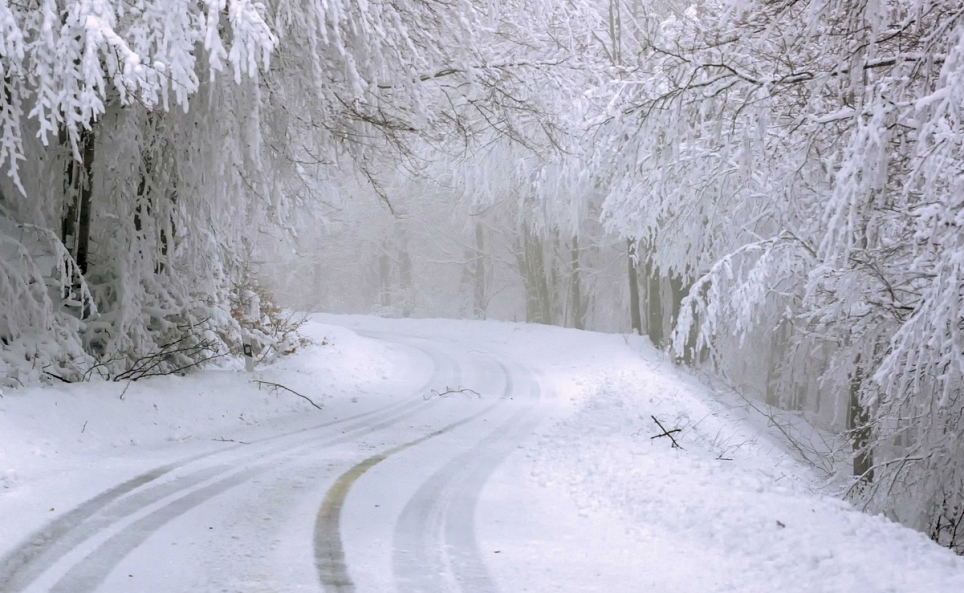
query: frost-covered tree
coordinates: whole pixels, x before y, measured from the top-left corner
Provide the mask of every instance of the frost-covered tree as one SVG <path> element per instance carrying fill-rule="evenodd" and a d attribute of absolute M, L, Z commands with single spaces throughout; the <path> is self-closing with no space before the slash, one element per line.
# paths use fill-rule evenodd
<path fill-rule="evenodd" d="M 610 224 L 625 234 L 656 237 L 654 263 L 683 275 L 692 285 L 675 332 L 674 347 L 678 355 L 692 357 L 694 347 L 709 354 L 714 369 L 744 387 L 757 387 L 772 403 L 803 409 L 828 426 L 846 429 L 853 447 L 854 495 L 877 509 L 924 530 L 946 545 L 960 546 L 961 490 L 962 435 L 955 419 L 961 417 L 960 294 L 957 245 L 961 159 L 960 57 L 964 15 L 956 2 L 841 3 L 819 1 L 704 3 L 660 22 L 632 80 L 620 86 L 606 129 L 613 147 L 616 187 L 606 204 Z M 758 351 L 763 368 L 745 366 L 746 350 Z"/>
<path fill-rule="evenodd" d="M 237 240 L 214 240 L 217 213 L 246 210 L 236 169 L 242 155 L 253 156 L 258 149 L 239 130 L 251 131 L 251 117 L 259 106 L 254 78 L 268 63 L 278 39 L 265 20 L 264 7 L 245 2 L 197 3 L 190 2 L 124 3 L 105 1 L 61 2 L 48 0 L 4 5 L 0 17 L 4 95 L 0 134 L 0 163 L 6 170 L 0 216 L 20 233 L 4 232 L 4 240 L 19 256 L 6 271 L 6 287 L 28 284 L 50 287 L 23 301 L 7 290 L 0 290 L 5 323 L 3 360 L 9 381 L 20 382 L 41 376 L 75 381 L 95 360 L 120 370 L 144 357 L 163 352 L 163 367 L 184 367 L 216 351 L 223 340 L 208 330 L 227 327 L 215 312 L 230 275 L 230 253 Z M 216 74 L 232 70 L 235 84 L 215 85 Z M 188 102 L 200 93 L 208 101 L 197 106 Z M 25 317 L 29 310 L 44 311 L 42 318 Z M 220 110 L 243 117 L 215 117 Z"/>
<path fill-rule="evenodd" d="M 240 324 L 230 315 L 258 234 L 272 227 L 293 228 L 295 208 L 322 198 L 314 192 L 333 168 L 352 167 L 374 181 L 370 166 L 382 150 L 406 151 L 412 141 L 430 142 L 459 135 L 467 139 L 483 128 L 510 135 L 531 110 L 516 70 L 535 66 L 513 61 L 512 44 L 479 44 L 484 22 L 510 22 L 469 3 L 427 3 L 416 1 L 328 2 L 221 0 L 205 1 L 34 0 L 0 6 L 0 68 L 3 87 L 0 116 L 0 164 L 8 174 L 0 185 L 4 263 L 0 294 L 5 383 L 46 377 L 77 380 L 89 369 L 112 375 L 148 358 L 167 370 L 185 367 L 238 342 Z"/>

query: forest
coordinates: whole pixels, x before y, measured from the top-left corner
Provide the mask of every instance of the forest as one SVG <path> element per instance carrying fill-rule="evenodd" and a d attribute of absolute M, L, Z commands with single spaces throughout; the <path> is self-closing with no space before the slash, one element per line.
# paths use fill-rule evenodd
<path fill-rule="evenodd" d="M 515 0 L 0 0 L 0 388 L 94 380 L 122 380 L 190 370 L 238 353 L 247 335 L 261 358 L 291 349 L 298 311 L 506 320 L 646 336 L 671 359 L 766 406 L 794 412 L 843 443 L 806 452 L 835 462 L 854 504 L 924 532 L 937 542 L 964 555 L 964 6 L 958 0 Z"/>

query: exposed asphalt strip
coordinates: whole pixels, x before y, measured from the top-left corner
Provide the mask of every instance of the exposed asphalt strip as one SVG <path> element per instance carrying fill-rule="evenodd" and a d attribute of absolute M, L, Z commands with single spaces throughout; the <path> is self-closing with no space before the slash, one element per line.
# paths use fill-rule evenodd
<path fill-rule="evenodd" d="M 162 499 L 187 490 L 230 469 L 226 466 L 204 469 L 168 482 L 158 484 L 145 491 L 128 496 L 132 491 L 145 486 L 180 468 L 203 459 L 231 452 L 247 445 L 236 444 L 229 447 L 189 457 L 178 462 L 155 468 L 122 483 L 88 500 L 35 532 L 19 545 L 0 558 L 0 593 L 19 593 L 47 571 L 66 554 L 79 545 L 112 525 Z M 351 423 L 373 415 L 388 416 L 388 421 L 373 425 L 356 423 L 326 445 L 336 444 L 354 437 L 357 430 L 376 430 L 399 421 L 415 413 L 425 405 L 424 401 L 397 415 L 392 415 L 397 409 L 412 405 L 410 401 L 403 401 L 387 408 L 373 410 L 338 420 L 329 421 L 310 427 L 251 441 L 249 445 L 266 443 L 305 433 L 311 433 L 334 425 Z M 441 364 L 440 357 L 417 346 L 412 346 L 430 355 L 437 368 L 430 380 L 414 393 L 422 392 L 437 380 L 444 367 L 457 376 L 459 370 L 452 364 Z M 298 443 L 281 445 L 261 454 L 290 452 L 313 443 L 320 437 L 314 435 Z M 211 496 L 253 477 L 236 482 L 236 477 L 247 472 L 241 472 L 199 490 L 207 491 L 218 484 L 227 484 Z M 183 498 L 198 501 L 193 505 L 167 516 L 170 520 L 207 500 L 210 496 L 199 499 L 191 494 Z M 163 508 L 178 509 L 180 499 Z M 111 509 L 107 507 L 122 499 L 119 509 Z M 77 592 L 85 589 L 72 587 L 68 591 Z M 113 564 L 118 564 L 125 554 L 121 554 Z M 101 516 L 96 515 L 107 508 Z M 122 550 L 129 551 L 133 546 Z"/>
<path fill-rule="evenodd" d="M 501 404 L 497 402 L 476 413 L 433 432 L 368 458 L 354 466 L 339 477 L 325 496 L 316 519 L 314 534 L 315 562 L 324 591 L 339 593 L 350 593 L 356 591 L 347 570 L 340 530 L 340 518 L 345 499 L 353 484 L 371 468 L 389 457 L 461 426 L 487 413 Z"/>

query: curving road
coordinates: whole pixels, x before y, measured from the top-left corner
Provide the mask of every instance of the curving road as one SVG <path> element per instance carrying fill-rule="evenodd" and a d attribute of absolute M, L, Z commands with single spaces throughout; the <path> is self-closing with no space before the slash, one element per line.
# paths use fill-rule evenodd
<path fill-rule="evenodd" d="M 37 531 L 0 559 L 0 593 L 58 592 L 291 591 L 437 593 L 447 592 L 494 593 L 498 590 L 488 571 L 476 537 L 476 505 L 489 476 L 531 430 L 538 417 L 540 385 L 531 372 L 493 356 L 454 344 L 398 335 L 371 335 L 429 356 L 435 369 L 427 383 L 413 387 L 404 398 L 367 412 L 202 453 L 149 470 L 94 497 Z M 467 392 L 432 396 L 432 391 L 462 385 L 479 394 Z"/>

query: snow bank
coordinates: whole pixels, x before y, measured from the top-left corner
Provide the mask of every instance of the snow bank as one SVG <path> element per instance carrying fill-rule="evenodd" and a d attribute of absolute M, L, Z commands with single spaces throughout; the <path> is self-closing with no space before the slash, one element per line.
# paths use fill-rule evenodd
<path fill-rule="evenodd" d="M 539 376 L 547 419 L 490 482 L 483 500 L 514 502 L 481 507 L 480 538 L 500 553 L 490 560 L 506 590 L 631 592 L 648 591 L 851 593 L 958 593 L 964 590 L 964 560 L 925 536 L 880 516 L 871 516 L 830 494 L 838 488 L 824 472 L 802 461 L 800 453 L 773 421 L 809 447 L 830 448 L 823 435 L 793 415 L 771 417 L 733 393 L 718 393 L 670 362 L 642 338 L 525 324 L 439 320 L 381 320 L 369 317 L 319 317 L 361 330 L 376 331 L 382 327 L 435 339 L 470 343 L 482 354 L 494 353 L 529 367 Z M 671 431 L 681 448 L 674 447 L 653 419 Z"/>
<path fill-rule="evenodd" d="M 163 376 L 131 383 L 101 381 L 7 390 L 0 397 L 0 506 L 4 510 L 0 528 L 0 542 L 13 543 L 4 534 L 26 532 L 25 523 L 35 526 L 44 520 L 49 508 L 66 508 L 96 494 L 103 488 L 168 460 L 209 448 L 222 447 L 242 431 L 248 436 L 282 423 L 287 427 L 308 426 L 373 405 L 364 396 L 411 383 L 423 367 L 412 362 L 409 354 L 340 327 L 308 323 L 301 333 L 313 342 L 298 353 L 248 375 L 238 360 L 216 370 L 207 370 L 185 376 Z M 298 392 L 324 408 L 320 411 L 298 395 L 254 381 L 277 383 Z M 97 462 L 98 471 L 107 470 L 102 479 L 76 479 Z M 57 492 L 56 502 L 45 503 L 48 492 Z"/>
<path fill-rule="evenodd" d="M 578 402 L 572 415 L 558 417 L 514 463 L 525 464 L 531 482 L 542 487 L 550 501 L 558 492 L 570 495 L 581 516 L 615 519 L 641 546 L 635 561 L 648 582 L 625 583 L 615 590 L 673 590 L 755 592 L 964 592 L 964 560 L 918 533 L 878 516 L 868 515 L 827 494 L 827 477 L 799 461 L 792 447 L 764 416 L 730 395 L 714 393 L 670 364 L 648 344 L 611 336 L 585 335 L 567 361 L 558 360 L 559 372 L 570 374 L 570 397 Z M 673 433 L 681 448 L 675 448 L 652 417 Z M 560 350 L 563 336 L 557 334 L 552 341 Z"/>

